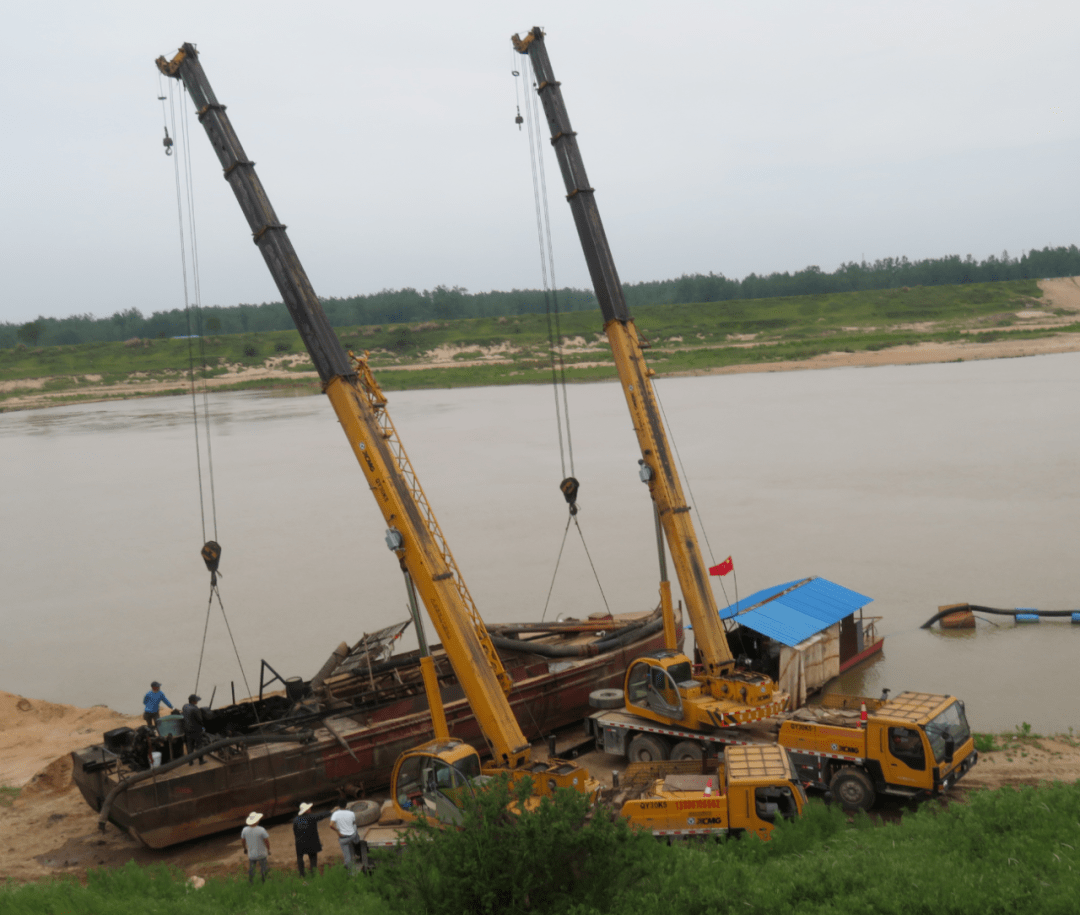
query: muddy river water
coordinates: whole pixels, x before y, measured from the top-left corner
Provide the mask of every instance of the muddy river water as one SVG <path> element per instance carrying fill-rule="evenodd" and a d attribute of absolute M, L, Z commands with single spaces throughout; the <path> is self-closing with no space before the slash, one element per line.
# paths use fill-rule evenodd
<path fill-rule="evenodd" d="M 1002 616 L 961 634 L 918 628 L 942 604 L 965 601 L 1001 608 L 1080 609 L 1080 571 L 1076 558 L 1080 512 L 1080 353 L 981 362 L 663 379 L 657 387 L 699 516 L 695 518 L 708 559 L 734 558 L 736 576 L 723 579 L 729 597 L 816 574 L 875 598 L 867 612 L 882 616 L 885 652 L 835 685 L 843 692 L 913 689 L 960 694 L 977 730 L 1008 730 L 1026 721 L 1041 733 L 1079 728 L 1077 664 L 1080 627 L 1061 620 L 1018 626 Z M 177 703 L 194 688 L 217 703 L 257 690 L 261 658 L 285 676 L 311 677 L 335 646 L 407 616 L 402 576 L 383 539 L 384 525 L 326 399 L 243 393 L 209 397 L 213 504 L 203 424 L 196 445 L 191 398 L 178 397 L 83 405 L 0 415 L 3 623 L 0 639 L 0 689 L 42 699 L 137 712 L 151 678 Z M 556 570 L 567 519 L 552 390 L 542 386 L 392 393 L 391 414 L 481 613 L 491 622 L 651 608 L 658 598 L 652 506 L 636 472 L 638 451 L 619 386 L 593 383 L 569 389 L 574 474 L 581 482 L 580 537 L 572 527 Z M 223 544 L 221 594 L 239 663 L 220 608 L 212 606 L 203 653 L 210 579 L 198 554 L 205 537 Z M 200 447 L 205 529 L 199 494 Z"/>

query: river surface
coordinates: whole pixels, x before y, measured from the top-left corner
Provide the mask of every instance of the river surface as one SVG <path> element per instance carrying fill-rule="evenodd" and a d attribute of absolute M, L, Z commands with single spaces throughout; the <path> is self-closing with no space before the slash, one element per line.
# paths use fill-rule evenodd
<path fill-rule="evenodd" d="M 1037 733 L 1080 729 L 1076 665 L 1080 628 L 1060 620 L 1017 626 L 1006 616 L 963 633 L 918 628 L 943 603 L 968 602 L 998 607 L 1080 608 L 1077 558 L 1080 353 L 995 361 L 665 379 L 657 387 L 696 507 L 699 536 L 710 564 L 733 555 L 736 575 L 723 579 L 728 598 L 815 574 L 875 598 L 867 612 L 883 616 L 884 653 L 837 683 L 839 691 L 877 695 L 882 687 L 953 693 L 965 699 L 974 728 L 999 731 L 1029 723 Z M 385 526 L 325 397 L 217 394 L 208 398 L 214 498 L 212 506 L 204 419 L 196 442 L 190 396 L 90 404 L 0 415 L 3 623 L 0 641 L 0 689 L 36 698 L 136 712 L 152 678 L 179 704 L 196 685 L 206 704 L 257 692 L 261 658 L 283 676 L 311 677 L 336 646 L 408 616 L 401 574 L 383 539 Z M 637 475 L 638 450 L 619 386 L 593 383 L 568 390 L 574 473 L 581 482 L 581 533 L 571 528 L 555 574 L 567 519 L 552 389 L 541 387 L 474 388 L 393 393 L 389 411 L 483 617 L 498 622 L 653 608 L 657 601 L 657 564 L 651 502 Z M 208 617 L 209 577 L 198 551 L 210 537 L 222 543 L 221 610 L 215 602 Z M 204 535 L 199 488 L 199 451 L 206 518 Z"/>

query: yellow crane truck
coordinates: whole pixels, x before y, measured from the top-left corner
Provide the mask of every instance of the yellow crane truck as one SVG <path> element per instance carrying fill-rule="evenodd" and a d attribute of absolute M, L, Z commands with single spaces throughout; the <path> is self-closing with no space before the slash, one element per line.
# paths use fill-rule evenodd
<path fill-rule="evenodd" d="M 793 818 L 801 814 L 806 801 L 805 793 L 797 781 L 787 753 L 779 746 L 729 747 L 718 767 L 710 772 L 666 771 L 664 763 L 657 767 L 645 764 L 657 774 L 645 796 L 624 802 L 620 812 L 636 827 L 648 831 L 659 838 L 673 839 L 695 836 L 752 834 L 768 841 L 778 820 Z"/>
<path fill-rule="evenodd" d="M 670 551 L 703 663 L 699 673 L 670 640 L 666 650 L 634 660 L 627 671 L 622 695 L 596 695 L 593 704 L 604 710 L 586 720 L 600 750 L 628 755 L 633 762 L 699 759 L 722 745 L 754 743 L 737 729 L 783 715 L 789 700 L 767 676 L 736 667 L 717 608 L 654 390 L 640 340 L 626 301 L 558 80 L 554 76 L 541 27 L 536 27 L 523 36 L 513 35 L 513 48 L 529 57 L 578 234 L 603 317 L 604 327 L 641 450 L 640 477 L 647 484 L 654 504 L 659 552 L 662 603 L 670 616 L 671 597 L 664 546 Z M 907 693 L 881 708 L 892 716 L 881 730 L 863 731 L 792 721 L 781 726 L 779 743 L 794 753 L 800 782 L 833 791 L 848 806 L 869 807 L 878 793 L 912 794 L 937 793 L 969 769 L 976 759 L 962 704 L 950 697 L 935 697 L 909 707 Z M 914 749 L 907 762 L 887 748 L 881 734 L 898 734 L 905 728 L 916 733 L 921 749 L 921 770 Z"/>
<path fill-rule="evenodd" d="M 536 27 L 524 36 L 512 36 L 513 48 L 530 59 L 537 91 L 545 113 L 577 230 L 604 321 L 604 327 L 640 447 L 639 477 L 648 487 L 654 506 L 660 567 L 660 593 L 666 621 L 673 618 L 664 542 L 669 549 L 703 663 L 699 675 L 691 676 L 691 661 L 674 643 L 674 623 L 665 624 L 666 649 L 634 660 L 627 670 L 624 698 L 629 712 L 662 724 L 697 730 L 739 725 L 773 716 L 785 708 L 789 699 L 767 675 L 738 666 L 727 641 L 678 472 L 651 378 L 655 373 L 647 366 L 632 315 L 629 311 L 584 164 L 546 48 L 542 28 Z"/>
<path fill-rule="evenodd" d="M 537 762 L 505 696 L 513 688 L 388 414 L 386 400 L 365 359 L 346 352 L 329 323 L 298 256 L 228 118 L 210 86 L 193 44 L 185 43 L 171 60 L 161 57 L 156 62 L 162 74 L 183 81 L 274 280 L 318 372 L 324 389 L 387 524 L 386 542 L 402 569 L 422 656 L 421 665 L 436 738 L 400 756 L 392 775 L 394 803 L 402 820 L 412 820 L 421 809 L 444 822 L 457 822 L 462 795 L 472 790 L 482 772 L 532 778 L 533 791 L 542 796 L 563 787 L 595 794 L 598 784 L 581 766 L 557 759 Z M 416 602 L 418 590 L 464 693 L 491 748 L 491 758 L 483 767 L 474 747 L 450 737 Z"/>
<path fill-rule="evenodd" d="M 949 789 L 977 763 L 978 755 L 962 702 L 954 697 L 915 692 L 904 692 L 891 699 L 828 697 L 820 710 L 804 709 L 805 717 L 790 716 L 779 725 L 778 743 L 787 749 L 802 785 L 830 791 L 834 799 L 849 808 L 870 809 L 880 794 L 915 799 L 937 795 Z M 865 708 L 865 721 L 859 720 Z"/>

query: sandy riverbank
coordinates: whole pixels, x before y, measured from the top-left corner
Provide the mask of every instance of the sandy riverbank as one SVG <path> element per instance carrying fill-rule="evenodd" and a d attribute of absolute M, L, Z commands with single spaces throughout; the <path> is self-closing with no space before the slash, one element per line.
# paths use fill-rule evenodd
<path fill-rule="evenodd" d="M 141 724 L 141 718 L 128 718 L 100 705 L 87 709 L 35 700 L 0 691 L 0 785 L 22 789 L 11 806 L 0 806 L 0 877 L 27 882 L 61 874 L 80 876 L 89 868 L 121 866 L 130 860 L 142 865 L 164 863 L 182 868 L 192 877 L 247 872 L 237 834 L 222 834 L 160 851 L 150 851 L 111 825 L 103 834 L 97 828 L 97 815 L 85 802 L 71 780 L 70 751 L 100 742 L 102 732 L 119 726 Z M 1080 741 L 1069 738 L 1052 739 L 1032 738 L 1010 741 L 1006 749 L 985 755 L 952 796 L 957 799 L 973 789 L 1080 780 Z M 273 867 L 288 868 L 294 866 L 290 823 L 269 824 Z M 341 863 L 336 840 L 325 820 L 322 825 L 323 853 L 319 860 L 329 865 Z M 581 757 L 581 763 L 595 773 L 609 773 L 618 761 L 608 755 L 595 753 Z M 544 756 L 543 747 L 537 747 L 537 756 Z"/>
<path fill-rule="evenodd" d="M 1053 333 L 1054 328 L 1075 322 L 1080 311 L 1080 277 L 1039 280 L 1043 295 L 1039 309 L 1016 312 L 1016 323 L 1010 328 L 995 328 L 1002 336 L 989 342 L 980 342 L 978 331 L 969 332 L 963 341 L 898 346 L 876 351 L 827 353 L 808 360 L 760 362 L 671 374 L 701 375 L 811 370 L 844 367 L 919 364 L 1020 357 L 1080 351 L 1080 333 Z M 12 394 L 4 400 L 4 410 L 23 410 L 81 402 L 176 393 L 184 389 L 184 380 L 163 381 L 132 377 L 120 383 L 108 385 L 84 383 L 69 396 L 48 391 L 49 378 L 38 378 L 0 383 L 0 393 Z M 226 374 L 213 377 L 212 390 L 226 390 L 241 385 L 287 381 L 311 384 L 312 394 L 318 390 L 318 373 L 294 370 L 306 357 L 288 356 L 269 359 L 265 365 L 254 367 L 235 366 Z M 460 367 L 501 362 L 496 352 L 478 361 L 458 361 L 453 350 L 444 347 L 426 354 L 416 362 L 391 368 L 397 372 L 452 365 Z M 1008 339 L 1009 332 L 1036 328 L 1046 331 L 1048 336 L 1032 339 Z M 739 345 L 751 348 L 761 345 L 748 341 Z M 930 325 L 919 327 L 929 332 Z"/>

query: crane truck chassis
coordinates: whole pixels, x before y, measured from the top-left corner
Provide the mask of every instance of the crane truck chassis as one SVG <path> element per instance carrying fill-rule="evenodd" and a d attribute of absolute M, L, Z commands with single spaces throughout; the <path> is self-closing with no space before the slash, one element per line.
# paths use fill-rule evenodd
<path fill-rule="evenodd" d="M 962 701 L 950 696 L 905 692 L 890 700 L 855 697 L 826 697 L 825 720 L 803 720 L 792 714 L 762 722 L 767 728 L 778 728 L 774 742 L 788 751 L 798 782 L 806 788 L 829 793 L 845 807 L 869 810 L 882 794 L 914 800 L 937 796 L 951 788 L 977 764 L 978 755 Z M 595 739 L 597 749 L 638 762 L 701 759 L 727 747 L 763 746 L 769 735 L 736 728 L 696 731 L 660 725 L 628 713 L 624 708 L 598 711 L 585 720 L 586 732 Z M 865 724 L 859 723 L 858 714 L 864 704 L 868 712 Z M 616 691 L 606 690 L 604 699 L 612 700 Z"/>
<path fill-rule="evenodd" d="M 707 771 L 670 771 L 670 763 L 631 767 L 631 784 L 624 784 L 609 801 L 632 826 L 665 840 L 699 837 L 718 837 L 751 834 L 768 841 L 778 821 L 799 816 L 806 802 L 805 792 L 797 780 L 792 762 L 784 749 L 776 745 L 728 747 L 721 762 Z M 440 807 L 452 814 L 460 808 L 463 792 L 481 785 L 478 769 L 468 786 L 447 776 L 441 781 L 416 779 L 413 798 L 397 797 L 394 804 L 386 804 L 378 823 L 368 827 L 363 836 L 365 856 L 368 849 L 388 849 L 403 846 L 411 830 L 411 822 L 399 816 L 398 809 L 412 803 L 447 822 L 451 821 Z M 627 799 L 618 795 L 627 793 L 636 795 Z"/>

